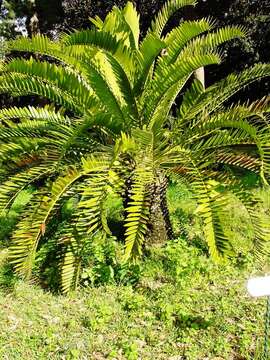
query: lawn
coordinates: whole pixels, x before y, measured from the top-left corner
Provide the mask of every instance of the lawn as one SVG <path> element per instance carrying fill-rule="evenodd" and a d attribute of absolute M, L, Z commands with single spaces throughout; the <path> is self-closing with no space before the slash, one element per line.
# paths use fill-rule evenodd
<path fill-rule="evenodd" d="M 5 277 L 1 276 L 3 284 L 0 293 L 0 358 L 5 359 L 159 359 L 169 360 L 186 359 L 192 360 L 215 359 L 237 360 L 258 358 L 263 337 L 264 300 L 250 298 L 246 290 L 247 279 L 251 276 L 260 274 L 268 270 L 251 256 L 245 254 L 245 244 L 253 235 L 248 226 L 247 218 L 237 204 L 232 203 L 231 216 L 227 225 L 237 243 L 242 247 L 243 254 L 233 261 L 226 264 L 215 264 L 208 256 L 204 247 L 198 219 L 192 215 L 194 205 L 185 187 L 171 187 L 169 194 L 170 204 L 179 204 L 171 208 L 175 230 L 182 228 L 177 234 L 178 238 L 165 247 L 152 249 L 140 267 L 132 270 L 127 280 L 115 282 L 113 278 L 104 285 L 83 287 L 76 293 L 69 297 L 53 294 L 40 288 L 37 284 L 30 284 L 13 279 L 11 285 L 4 285 Z M 265 210 L 267 205 L 267 195 L 261 194 L 265 199 Z"/>
<path fill-rule="evenodd" d="M 245 288 L 248 277 L 257 272 L 256 267 L 250 259 L 237 267 L 230 265 L 217 266 L 199 250 L 186 244 L 182 239 L 169 244 L 166 248 L 154 250 L 143 266 L 143 275 L 135 287 L 111 284 L 94 288 L 83 289 L 70 298 L 53 294 L 43 291 L 39 287 L 21 282 L 15 282 L 13 289 L 2 289 L 0 293 L 0 358 L 5 359 L 165 359 L 253 359 L 255 352 L 262 341 L 264 301 L 251 299 L 248 295 Z"/>

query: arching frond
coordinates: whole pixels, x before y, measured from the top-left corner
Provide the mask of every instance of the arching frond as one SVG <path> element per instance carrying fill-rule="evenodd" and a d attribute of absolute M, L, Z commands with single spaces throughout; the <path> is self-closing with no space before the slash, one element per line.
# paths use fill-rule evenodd
<path fill-rule="evenodd" d="M 9 177 L 8 180 L 1 182 L 0 189 L 0 214 L 4 210 L 9 208 L 14 200 L 22 190 L 39 179 L 48 175 L 53 170 L 48 167 L 47 163 L 46 166 L 42 166 L 42 165 L 24 170 L 26 171 L 19 172 Z"/>
<path fill-rule="evenodd" d="M 14 96 L 37 95 L 48 99 L 52 101 L 57 105 L 61 105 L 67 109 L 79 115 L 83 113 L 82 109 L 74 102 L 74 98 L 66 91 L 60 89 L 44 82 L 29 75 L 25 75 L 13 73 L 0 76 L 0 93 L 10 93 Z"/>
<path fill-rule="evenodd" d="M 53 89 L 59 89 L 59 92 L 66 93 L 67 98 L 72 96 L 72 99 L 75 104 L 83 110 L 89 109 L 97 104 L 92 94 L 90 87 L 85 84 L 79 76 L 74 74 L 65 67 L 60 65 L 56 65 L 45 61 L 37 61 L 32 58 L 30 60 L 18 59 L 13 59 L 5 65 L 5 71 L 9 74 L 19 74 L 32 77 L 40 81 L 45 83 L 48 87 L 52 86 Z"/>
<path fill-rule="evenodd" d="M 193 101 L 193 105 L 185 115 L 185 120 L 193 119 L 201 112 L 205 109 L 207 112 L 209 114 L 222 106 L 224 102 L 234 95 L 237 92 L 253 82 L 261 79 L 265 77 L 270 76 L 270 65 L 266 64 L 258 64 L 238 74 L 230 74 L 224 79 L 210 86 L 203 92 L 198 93 L 196 97 Z"/>
<path fill-rule="evenodd" d="M 36 108 L 32 106 L 27 107 L 20 108 L 16 107 L 6 108 L 0 110 L 0 125 L 2 121 L 6 123 L 9 121 L 7 120 L 24 119 L 28 119 L 43 120 L 52 123 L 52 122 L 57 124 L 70 125 L 71 121 L 67 116 L 63 116 L 60 112 L 56 112 L 49 109 L 43 108 Z"/>
<path fill-rule="evenodd" d="M 198 21 L 186 21 L 181 24 L 175 28 L 168 34 L 164 40 L 167 46 L 166 50 L 167 50 L 166 56 L 162 59 L 165 63 L 170 64 L 176 61 L 181 52 L 187 44 L 187 49 L 189 49 L 189 45 L 191 40 L 195 37 L 205 32 L 213 29 L 214 25 L 213 23 L 206 19 L 203 19 Z M 200 49 L 194 46 L 196 52 Z"/>
<path fill-rule="evenodd" d="M 192 182 L 192 186 L 195 192 L 196 199 L 198 203 L 198 207 L 196 211 L 199 214 L 203 221 L 203 227 L 205 238 L 209 248 L 209 251 L 213 259 L 217 261 L 222 261 L 227 257 L 233 255 L 232 248 L 230 241 L 222 226 L 222 217 L 223 219 L 223 223 L 226 216 L 226 212 L 225 208 L 228 200 L 224 195 L 218 192 L 215 188 L 218 183 L 205 180 L 201 177 L 195 176 L 196 180 Z"/>
<path fill-rule="evenodd" d="M 193 6 L 197 3 L 195 0 L 168 0 L 164 5 L 155 18 L 152 22 L 151 25 L 151 31 L 155 33 L 160 37 L 166 24 L 170 18 L 175 12 L 183 7 L 188 5 Z"/>
<path fill-rule="evenodd" d="M 35 256 L 40 238 L 45 234 L 48 221 L 56 209 L 62 197 L 68 190 L 73 183 L 78 180 L 81 175 L 81 173 L 74 168 L 70 168 L 65 176 L 60 176 L 53 184 L 51 188 L 51 192 L 42 194 L 36 192 L 34 199 L 34 204 L 30 204 L 25 217 L 19 222 L 11 240 L 11 244 L 9 252 L 11 263 L 13 263 L 17 273 L 24 277 L 29 278 L 31 275 L 32 268 L 35 260 Z"/>
<path fill-rule="evenodd" d="M 168 66 L 168 69 L 164 68 L 162 74 L 158 74 L 152 81 L 151 98 L 148 94 L 145 99 L 145 113 L 146 119 L 150 122 L 150 126 L 159 127 L 161 122 L 162 125 L 167 117 L 174 101 L 188 79 L 196 69 L 202 66 L 206 66 L 212 64 L 216 64 L 220 62 L 220 57 L 216 54 L 207 54 L 209 55 L 198 56 L 187 58 L 185 63 L 180 68 L 178 63 Z"/>
<path fill-rule="evenodd" d="M 165 48 L 166 44 L 161 40 L 153 33 L 148 33 L 142 42 L 140 46 L 140 51 L 138 55 L 139 70 L 137 72 L 137 78 L 135 79 L 134 90 L 135 95 L 140 95 L 145 85 L 147 80 L 151 73 L 150 71 L 153 67 L 156 57 L 160 54 L 161 50 Z"/>

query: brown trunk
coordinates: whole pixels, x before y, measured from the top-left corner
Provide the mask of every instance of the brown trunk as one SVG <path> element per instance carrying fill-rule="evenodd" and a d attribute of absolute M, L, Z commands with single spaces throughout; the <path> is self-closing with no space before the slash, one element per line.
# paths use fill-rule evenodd
<path fill-rule="evenodd" d="M 151 197 L 150 213 L 149 230 L 148 234 L 146 238 L 146 247 L 155 246 L 161 246 L 165 244 L 167 240 L 173 238 L 173 232 L 168 209 L 166 193 L 167 192 L 168 180 L 164 175 L 160 175 L 156 182 L 152 185 L 150 189 Z"/>

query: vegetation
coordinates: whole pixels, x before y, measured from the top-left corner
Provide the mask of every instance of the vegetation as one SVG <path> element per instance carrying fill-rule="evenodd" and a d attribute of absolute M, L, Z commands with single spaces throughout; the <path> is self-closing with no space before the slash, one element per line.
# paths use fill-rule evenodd
<path fill-rule="evenodd" d="M 154 252 L 146 261 L 142 270 L 145 274 L 135 289 L 129 285 L 107 285 L 78 291 L 77 296 L 67 298 L 46 293 L 32 284 L 16 282 L 12 291 L 0 290 L 0 302 L 2 310 L 0 314 L 0 357 L 15 359 L 67 359 L 154 359 L 177 359 L 181 356 L 190 360 L 207 359 L 259 359 L 260 350 L 262 345 L 264 304 L 263 299 L 250 299 L 245 292 L 246 279 L 254 269 L 254 265 L 248 264 L 239 268 L 230 265 L 220 268 L 193 247 L 187 247 L 186 242 L 178 241 L 169 245 L 165 249 Z"/>
<path fill-rule="evenodd" d="M 264 305 L 263 301 L 249 298 L 245 290 L 247 278 L 269 272 L 270 201 L 269 178 L 270 163 L 269 96 L 265 96 L 269 85 L 270 65 L 258 61 L 268 59 L 267 39 L 268 1 L 262 0 L 254 13 L 254 0 L 230 0 L 217 6 L 218 0 L 199 0 L 139 1 L 109 0 L 100 8 L 100 1 L 4 0 L 0 10 L 0 307 L 0 357 L 4 359 L 94 359 L 244 360 L 261 358 Z M 244 70 L 228 75 L 228 69 Z M 249 92 L 255 82 L 259 91 Z M 217 21 L 211 19 L 217 8 Z M 80 29 L 62 33 L 70 27 Z M 30 37 L 15 37 L 20 32 Z M 242 54 L 249 54 L 246 61 Z"/>
<path fill-rule="evenodd" d="M 268 98 L 253 103 L 224 107 L 224 103 L 236 92 L 253 82 L 270 74 L 270 65 L 259 64 L 239 74 L 231 75 L 206 89 L 197 79 L 188 83 L 194 71 L 203 66 L 220 63 L 222 57 L 216 47 L 228 40 L 245 35 L 242 27 L 226 27 L 215 31 L 213 22 L 206 19 L 184 22 L 164 36 L 164 28 L 171 15 L 182 6 L 196 4 L 193 0 L 168 1 L 157 15 L 144 39 L 139 42 L 139 17 L 131 2 L 122 9 L 114 8 L 104 21 L 97 17 L 92 20 L 97 29 L 84 30 L 64 36 L 56 43 L 41 35 L 29 39 L 20 38 L 9 43 L 10 50 L 35 53 L 30 59 L 16 58 L 2 63 L 0 90 L 4 93 L 8 91 L 14 96 L 37 95 L 50 100 L 45 107 L 11 107 L 0 111 L 1 171 L 0 202 L 1 210 L 7 211 L 17 196 L 30 185 L 36 187 L 12 236 L 8 256 L 17 273 L 26 278 L 30 278 L 38 250 L 42 250 L 42 240 L 49 239 L 50 256 L 58 257 L 62 290 L 66 292 L 77 287 L 83 267 L 96 236 L 105 240 L 111 233 L 106 217 L 108 196 L 123 197 L 125 252 L 124 261 L 135 260 L 142 255 L 145 244 L 162 243 L 173 235 L 167 207 L 166 194 L 169 175 L 187 180 L 198 204 L 197 211 L 203 219 L 203 229 L 210 253 L 214 259 L 220 261 L 236 252 L 222 226 L 226 204 L 230 201 L 229 192 L 233 192 L 242 202 L 249 214 L 251 222 L 256 230 L 255 249 L 261 253 L 269 234 L 268 221 L 254 211 L 254 200 L 243 188 L 235 173 L 235 168 L 253 171 L 267 184 L 269 161 L 269 133 L 265 115 L 268 110 Z M 178 109 L 173 104 L 184 89 L 184 93 Z M 38 54 L 57 60 L 41 60 Z"/>
<path fill-rule="evenodd" d="M 175 232 L 179 227 L 180 218 L 185 232 L 176 240 L 169 243 L 166 247 L 152 249 L 145 261 L 140 264 L 139 277 L 133 272 L 120 281 L 112 277 L 103 283 L 105 271 L 100 272 L 99 281 L 78 291 L 75 296 L 66 297 L 44 292 L 39 287 L 19 281 L 7 275 L 1 277 L 0 303 L 3 310 L 0 315 L 0 356 L 15 359 L 45 359 L 49 357 L 53 359 L 154 359 L 174 360 L 182 357 L 189 360 L 209 359 L 259 359 L 263 338 L 263 318 L 265 305 L 263 299 L 252 299 L 247 295 L 245 287 L 247 279 L 251 276 L 270 271 L 268 266 L 263 268 L 248 255 L 247 241 L 251 241 L 254 234 L 248 226 L 249 219 L 235 201 L 231 203 L 231 215 L 225 224 L 234 236 L 233 241 L 239 244 L 242 252 L 242 256 L 229 264 L 217 265 L 207 256 L 203 242 L 199 219 L 194 213 L 194 204 L 186 186 L 178 186 L 170 187 L 168 196 Z M 270 211 L 269 200 L 260 211 Z M 269 199 L 269 193 L 262 192 L 258 195 L 265 199 Z M 91 281 L 85 273 L 84 282 Z M 179 211 L 183 214 L 179 219 Z"/>

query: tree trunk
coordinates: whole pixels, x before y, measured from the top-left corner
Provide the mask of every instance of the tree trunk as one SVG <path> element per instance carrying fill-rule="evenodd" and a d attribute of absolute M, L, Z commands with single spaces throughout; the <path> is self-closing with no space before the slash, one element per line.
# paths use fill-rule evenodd
<path fill-rule="evenodd" d="M 26 23 L 26 27 L 28 35 L 30 38 L 36 35 L 40 34 L 39 21 L 38 14 L 36 6 L 36 2 L 37 1 L 33 0 L 28 4 Z"/>
<path fill-rule="evenodd" d="M 173 238 L 173 233 L 167 202 L 167 198 L 166 196 L 168 184 L 168 179 L 164 175 L 160 175 L 156 182 L 151 186 L 150 191 L 151 197 L 150 212 L 149 231 L 146 237 L 146 247 L 157 246 L 161 246 L 165 244 L 167 240 Z"/>
<path fill-rule="evenodd" d="M 194 75 L 195 79 L 199 80 L 203 86 L 204 90 L 205 88 L 205 72 L 204 67 L 202 67 L 198 68 L 198 69 L 194 71 Z"/>

